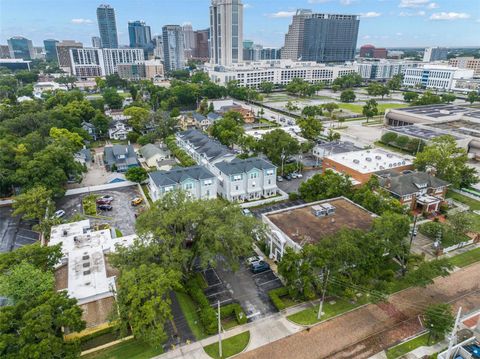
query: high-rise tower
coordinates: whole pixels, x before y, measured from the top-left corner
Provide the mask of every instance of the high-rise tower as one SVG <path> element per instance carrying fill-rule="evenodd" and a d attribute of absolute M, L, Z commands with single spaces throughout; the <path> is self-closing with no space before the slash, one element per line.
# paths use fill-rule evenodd
<path fill-rule="evenodd" d="M 116 23 L 115 14 L 114 8 L 109 5 L 101 4 L 97 9 L 97 18 L 99 30 L 102 46 L 104 48 L 118 48 L 118 39 Z"/>

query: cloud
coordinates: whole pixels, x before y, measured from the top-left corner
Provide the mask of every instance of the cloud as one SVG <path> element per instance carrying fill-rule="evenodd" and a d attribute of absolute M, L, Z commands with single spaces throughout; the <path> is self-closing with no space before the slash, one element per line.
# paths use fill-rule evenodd
<path fill-rule="evenodd" d="M 397 32 L 396 35 L 399 36 L 403 36 L 403 33 L 401 32 Z"/>
<path fill-rule="evenodd" d="M 406 8 L 418 7 L 427 6 L 429 2 L 429 0 L 401 0 L 399 6 L 399 7 Z"/>
<path fill-rule="evenodd" d="M 251 4 L 247 3 L 244 4 L 244 9 L 248 9 L 253 7 Z"/>
<path fill-rule="evenodd" d="M 435 9 L 439 7 L 439 5 L 437 3 L 433 2 L 431 4 L 430 2 L 427 6 L 427 9 Z"/>
<path fill-rule="evenodd" d="M 415 12 L 403 12 L 405 11 L 400 12 L 399 16 L 405 17 L 420 16 L 425 16 L 426 14 L 426 12 L 422 10 Z"/>
<path fill-rule="evenodd" d="M 89 19 L 77 18 L 71 20 L 71 23 L 76 24 L 89 24 L 93 23 L 93 21 Z"/>
<path fill-rule="evenodd" d="M 324 3 L 332 1 L 333 0 L 308 0 L 308 3 L 311 4 L 315 4 Z"/>
<path fill-rule="evenodd" d="M 341 4 L 346 6 L 350 5 L 355 1 L 357 0 L 340 0 L 340 2 Z"/>
<path fill-rule="evenodd" d="M 372 18 L 381 16 L 381 13 L 376 12 L 372 11 L 364 13 L 362 13 L 360 15 L 361 17 L 366 18 Z"/>
<path fill-rule="evenodd" d="M 285 18 L 292 17 L 297 12 L 293 11 L 277 11 L 279 12 L 269 14 L 268 16 L 272 18 Z"/>
<path fill-rule="evenodd" d="M 367 40 L 371 38 L 371 36 L 369 35 L 364 35 L 362 38 L 365 40 Z"/>
<path fill-rule="evenodd" d="M 470 18 L 470 15 L 466 13 L 448 12 L 441 12 L 437 13 L 433 13 L 430 17 L 430 20 L 455 20 L 466 19 Z"/>

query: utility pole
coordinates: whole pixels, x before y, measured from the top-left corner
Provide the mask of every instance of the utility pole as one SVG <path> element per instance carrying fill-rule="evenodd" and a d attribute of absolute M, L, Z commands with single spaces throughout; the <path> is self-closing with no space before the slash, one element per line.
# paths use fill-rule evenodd
<path fill-rule="evenodd" d="M 221 325 L 220 308 L 220 303 L 219 299 L 217 303 L 218 311 L 218 327 L 219 345 L 219 357 L 222 358 L 222 347 L 221 330 Z"/>
<path fill-rule="evenodd" d="M 451 334 L 449 338 L 449 344 L 446 358 L 450 358 L 451 356 L 452 347 L 454 346 L 454 341 L 456 345 L 456 334 L 459 323 L 462 310 L 462 307 L 459 307 L 459 308 L 456 319 L 455 324 L 452 330 Z"/>
<path fill-rule="evenodd" d="M 284 149 L 282 149 L 281 158 L 282 162 L 281 167 L 281 171 L 283 177 L 284 171 L 284 162 L 285 156 Z"/>
<path fill-rule="evenodd" d="M 326 273 L 326 277 L 324 282 L 324 286 L 323 286 L 321 299 L 317 316 L 317 320 L 320 320 L 321 318 L 323 307 L 323 305 L 325 297 L 328 280 L 329 273 L 329 269 L 327 269 Z"/>

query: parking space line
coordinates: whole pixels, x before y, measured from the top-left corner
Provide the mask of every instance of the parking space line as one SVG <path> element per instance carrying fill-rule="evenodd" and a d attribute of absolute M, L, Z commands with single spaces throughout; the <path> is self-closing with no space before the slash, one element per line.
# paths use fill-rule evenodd
<path fill-rule="evenodd" d="M 227 290 L 223 290 L 223 291 L 212 293 L 214 294 L 206 295 L 207 298 L 210 297 L 218 295 L 225 292 L 230 292 Z"/>
<path fill-rule="evenodd" d="M 279 278 L 275 278 L 275 279 L 270 280 L 266 282 L 259 284 L 257 285 L 262 286 L 275 281 L 280 281 L 280 280 Z"/>
<path fill-rule="evenodd" d="M 255 274 L 252 274 L 252 277 L 257 277 L 257 276 L 271 272 L 273 271 L 271 269 L 269 270 Z"/>

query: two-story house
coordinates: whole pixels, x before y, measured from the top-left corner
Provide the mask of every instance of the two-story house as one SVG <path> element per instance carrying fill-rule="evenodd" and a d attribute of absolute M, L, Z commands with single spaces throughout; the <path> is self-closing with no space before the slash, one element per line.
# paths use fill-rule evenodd
<path fill-rule="evenodd" d="M 224 161 L 232 161 L 235 157 L 234 152 L 228 148 L 199 130 L 191 129 L 186 131 L 177 133 L 176 136 L 177 145 L 190 155 L 199 165 L 204 166 L 210 171 L 216 175 L 219 175 L 218 168 L 214 166 L 217 163 Z"/>
<path fill-rule="evenodd" d="M 126 140 L 127 138 L 128 133 L 133 131 L 133 128 L 122 121 L 113 121 L 110 126 L 109 131 L 109 137 L 110 139 L 121 140 Z"/>
<path fill-rule="evenodd" d="M 217 180 L 214 174 L 213 174 L 204 167 L 200 166 L 194 166 L 190 167 L 181 167 L 173 169 L 169 171 L 157 171 L 149 173 L 149 189 L 151 198 L 155 201 L 162 197 L 165 193 L 177 189 L 181 189 L 189 193 L 193 198 L 200 199 L 212 199 L 216 198 L 217 192 Z"/>
<path fill-rule="evenodd" d="M 136 154 L 132 145 L 112 145 L 104 148 L 104 161 L 106 169 L 110 171 L 124 172 L 133 167 L 138 167 L 139 165 Z"/>
<path fill-rule="evenodd" d="M 82 129 L 88 133 L 91 138 L 95 141 L 97 140 L 97 138 L 96 127 L 91 123 L 84 121 L 81 124 Z"/>
<path fill-rule="evenodd" d="M 393 171 L 387 171 L 377 174 L 380 186 L 389 192 L 405 206 L 411 210 L 418 210 L 429 213 L 438 211 L 440 204 L 444 201 L 449 183 L 443 180 L 438 178 L 432 174 L 424 172 L 414 172 L 400 173 Z"/>
<path fill-rule="evenodd" d="M 219 111 L 222 114 L 224 114 L 231 111 L 240 113 L 243 119 L 244 123 L 245 123 L 249 124 L 254 122 L 255 120 L 255 116 L 254 112 L 239 105 L 234 104 L 232 105 L 222 106 Z"/>
<path fill-rule="evenodd" d="M 178 117 L 178 123 L 180 128 L 185 131 L 189 129 L 196 128 L 205 131 L 217 121 L 222 118 L 219 114 L 212 112 L 205 116 L 197 112 L 183 114 Z"/>
<path fill-rule="evenodd" d="M 218 170 L 219 174 L 218 192 L 220 196 L 230 201 L 252 201 L 270 197 L 277 195 L 278 189 L 276 182 L 276 166 L 269 162 L 263 159 L 254 157 L 256 158 L 240 159 L 236 158 L 228 162 L 224 161 L 214 164 Z"/>

